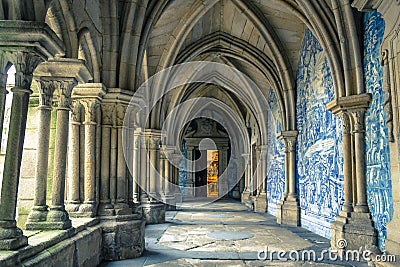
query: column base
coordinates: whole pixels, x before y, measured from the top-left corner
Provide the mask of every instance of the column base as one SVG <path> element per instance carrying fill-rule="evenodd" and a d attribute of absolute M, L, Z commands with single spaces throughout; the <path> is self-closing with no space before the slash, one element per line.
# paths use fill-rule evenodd
<path fill-rule="evenodd" d="M 165 207 L 166 211 L 175 211 L 176 209 L 176 200 L 174 196 L 175 195 L 167 194 L 164 196 L 163 197 L 163 202 L 165 203 Z"/>
<path fill-rule="evenodd" d="M 331 248 L 337 250 L 338 250 L 339 254 L 343 253 L 347 250 L 357 250 L 364 249 L 367 247 L 372 247 L 377 246 L 377 234 L 370 213 L 346 212 L 340 212 L 335 221 L 331 223 L 331 231 L 332 235 L 331 242 Z"/>
<path fill-rule="evenodd" d="M 25 226 L 27 230 L 43 230 L 43 223 L 47 221 L 48 210 L 48 206 L 33 206 L 28 216 Z"/>
<path fill-rule="evenodd" d="M 250 191 L 244 191 L 241 195 L 241 202 L 247 206 L 247 207 L 252 208 L 253 208 L 253 204 L 250 196 Z"/>
<path fill-rule="evenodd" d="M 16 250 L 20 248 L 28 245 L 28 239 L 25 235 L 24 237 L 22 230 L 17 227 L 16 225 L 16 221 L 0 221 L 0 250 Z"/>
<path fill-rule="evenodd" d="M 115 211 L 113 205 L 110 203 L 100 203 L 99 206 L 98 211 L 98 215 L 101 216 L 113 216 L 115 215 Z"/>
<path fill-rule="evenodd" d="M 47 221 L 42 223 L 44 224 L 42 225 L 46 225 L 46 230 L 63 230 L 68 229 L 72 227 L 72 224 L 68 214 L 64 208 L 64 206 L 51 206 L 47 216 Z"/>
<path fill-rule="evenodd" d="M 132 209 L 127 203 L 123 202 L 118 202 L 114 204 L 115 215 L 128 215 L 132 214 Z"/>
<path fill-rule="evenodd" d="M 147 224 L 158 224 L 165 223 L 165 205 L 162 203 L 153 203 L 149 202 L 151 203 L 142 203 L 141 207 L 143 211 L 143 215 L 145 219 Z"/>
<path fill-rule="evenodd" d="M 105 261 L 115 261 L 140 257 L 143 253 L 145 249 L 145 239 L 144 235 L 145 231 L 145 221 L 139 215 L 128 215 L 124 216 L 117 216 L 104 218 L 100 221 L 103 223 L 103 229 L 102 256 Z"/>
<path fill-rule="evenodd" d="M 176 204 L 181 203 L 183 202 L 183 198 L 182 193 L 178 192 L 179 193 L 174 193 L 175 201 Z"/>
<path fill-rule="evenodd" d="M 96 216 L 97 210 L 97 206 L 95 202 L 85 202 L 79 206 L 79 211 L 75 214 L 73 215 L 76 215 L 80 217 L 87 217 L 92 218 Z"/>
<path fill-rule="evenodd" d="M 283 200 L 278 204 L 277 205 L 277 223 L 292 226 L 300 226 L 300 208 L 299 203 L 297 198 L 287 198 Z"/>
<path fill-rule="evenodd" d="M 193 184 L 186 184 L 185 193 L 185 197 L 184 195 L 183 199 L 188 200 L 193 200 L 195 196 L 194 193 L 194 189 Z"/>
<path fill-rule="evenodd" d="M 79 210 L 79 208 L 81 204 L 81 202 L 69 202 L 66 206 L 66 212 L 67 210 L 70 214 L 73 213 L 78 212 Z"/>
<path fill-rule="evenodd" d="M 254 211 L 259 213 L 263 213 L 267 212 L 268 204 L 267 197 L 266 193 L 259 193 L 261 194 L 257 196 L 254 201 Z"/>

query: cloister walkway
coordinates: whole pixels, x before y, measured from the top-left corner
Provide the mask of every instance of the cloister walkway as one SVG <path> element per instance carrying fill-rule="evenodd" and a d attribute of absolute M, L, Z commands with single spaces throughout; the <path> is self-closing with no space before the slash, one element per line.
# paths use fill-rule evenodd
<path fill-rule="evenodd" d="M 146 251 L 142 257 L 124 261 L 103 263 L 102 265 L 109 267 L 132 266 L 155 266 L 159 267 L 168 266 L 174 267 L 213 266 L 336 266 L 367 266 L 367 262 L 332 261 L 326 253 L 323 261 L 309 261 L 306 253 L 301 256 L 303 251 L 315 251 L 317 260 L 323 251 L 329 249 L 329 240 L 301 228 L 282 226 L 276 224 L 276 218 L 270 215 L 255 213 L 239 202 L 225 200 L 208 204 L 205 202 L 189 203 L 195 205 L 182 207 L 177 211 L 167 213 L 167 224 L 146 225 Z M 285 261 L 284 258 L 297 257 L 294 251 L 299 251 L 298 261 Z M 282 251 L 288 252 L 279 259 L 277 251 Z M 258 253 L 264 251 L 268 253 Z"/>

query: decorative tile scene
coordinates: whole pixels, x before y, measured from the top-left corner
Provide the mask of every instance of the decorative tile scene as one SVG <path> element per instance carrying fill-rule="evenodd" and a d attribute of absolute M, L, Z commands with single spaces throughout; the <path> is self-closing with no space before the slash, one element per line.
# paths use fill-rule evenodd
<path fill-rule="evenodd" d="M 269 106 L 272 112 L 268 112 L 269 117 L 268 120 L 270 123 L 270 127 L 268 127 L 268 147 L 269 149 L 267 159 L 267 188 L 268 208 L 268 212 L 276 216 L 276 206 L 282 198 L 282 196 L 285 190 L 284 157 L 284 145 L 282 141 L 277 138 L 277 134 L 282 130 L 281 115 L 277 98 L 272 88 L 270 88 L 269 93 Z"/>
<path fill-rule="evenodd" d="M 334 88 L 331 74 L 326 55 L 318 41 L 309 30 L 306 30 L 299 61 L 297 77 L 297 126 L 299 131 L 297 150 L 297 183 L 301 209 L 301 226 L 330 239 L 330 224 L 341 209 L 343 202 L 343 162 L 341 124 L 339 119 L 326 109 L 326 104 L 334 99 Z"/>
<path fill-rule="evenodd" d="M 392 190 L 390 167 L 390 157 L 388 133 L 386 125 L 386 115 L 384 111 L 385 94 L 382 89 L 383 73 L 383 69 L 380 64 L 381 49 L 380 48 L 385 28 L 385 23 L 378 12 L 367 12 L 364 18 L 364 66 L 366 91 L 372 94 L 373 98 L 370 108 L 366 114 L 366 150 L 367 186 L 368 202 L 378 234 L 379 240 L 379 246 L 382 251 L 386 251 L 385 243 L 386 235 L 386 223 L 392 219 L 393 213 Z"/>

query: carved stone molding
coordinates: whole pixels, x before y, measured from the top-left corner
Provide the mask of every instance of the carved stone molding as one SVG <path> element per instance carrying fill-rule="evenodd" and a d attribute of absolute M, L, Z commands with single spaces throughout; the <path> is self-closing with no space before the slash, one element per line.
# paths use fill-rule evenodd
<path fill-rule="evenodd" d="M 386 123 L 388 130 L 388 134 L 389 142 L 394 142 L 393 123 L 393 116 L 392 101 L 391 86 L 389 62 L 389 51 L 386 49 L 382 51 L 382 57 L 381 64 L 384 68 L 383 79 L 383 83 L 382 88 L 385 93 L 384 112 L 385 110 L 386 116 Z"/>
<path fill-rule="evenodd" d="M 22 88 L 28 90 L 30 90 L 31 85 L 33 77 L 33 72 L 35 69 L 43 60 L 42 58 L 31 52 L 21 51 L 13 51 L 7 53 L 9 59 L 14 65 L 16 70 L 15 79 L 15 87 Z"/>
<path fill-rule="evenodd" d="M 158 150 L 160 145 L 160 138 L 156 137 L 154 137 L 150 136 L 149 138 L 148 136 L 148 149 L 153 150 Z"/>
<path fill-rule="evenodd" d="M 39 100 L 39 105 L 42 107 L 49 107 L 49 109 L 52 105 L 53 95 L 55 88 L 54 81 L 44 80 L 40 80 L 38 81 L 39 87 L 39 95 L 40 93 Z"/>
<path fill-rule="evenodd" d="M 116 117 L 116 125 L 119 127 L 123 126 L 125 116 L 127 108 L 127 106 L 121 104 L 117 104 L 115 111 Z"/>
<path fill-rule="evenodd" d="M 55 89 L 58 93 L 58 108 L 61 109 L 66 109 L 70 110 L 71 108 L 72 100 L 71 95 L 73 87 L 77 84 L 76 80 L 72 79 L 73 80 L 55 81 L 54 82 Z"/>
<path fill-rule="evenodd" d="M 84 100 L 80 100 L 80 102 L 84 108 L 85 112 L 85 123 L 97 123 L 97 109 L 98 109 L 100 104 L 98 100 L 94 99 L 88 99 Z"/>
<path fill-rule="evenodd" d="M 336 115 L 340 118 L 342 124 L 342 128 L 343 134 L 348 135 L 346 134 L 351 134 L 351 120 L 349 114 L 346 112 L 341 112 Z"/>
<path fill-rule="evenodd" d="M 113 120 L 114 116 L 115 106 L 114 104 L 102 104 L 101 109 L 102 107 L 102 121 L 103 125 L 107 125 L 109 126 L 113 125 Z"/>
<path fill-rule="evenodd" d="M 81 123 L 81 109 L 82 107 L 79 101 L 72 101 L 71 108 L 71 122 L 74 123 Z"/>
<path fill-rule="evenodd" d="M 296 150 L 296 145 L 298 133 L 297 131 L 284 131 L 279 134 L 278 137 L 280 139 L 284 142 L 285 148 L 285 153 L 289 153 L 297 151 Z"/>
<path fill-rule="evenodd" d="M 352 115 L 354 126 L 354 133 L 364 133 L 365 131 L 365 116 L 366 110 L 364 109 L 358 109 L 350 111 L 351 117 Z"/>

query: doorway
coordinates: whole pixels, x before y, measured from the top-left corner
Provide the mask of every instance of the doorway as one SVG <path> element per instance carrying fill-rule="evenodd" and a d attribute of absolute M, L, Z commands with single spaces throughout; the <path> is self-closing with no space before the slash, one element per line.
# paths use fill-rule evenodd
<path fill-rule="evenodd" d="M 219 156 L 218 150 L 207 150 L 207 197 L 218 197 L 218 174 L 219 176 L 218 170 L 219 166 L 218 161 L 218 154 Z"/>

